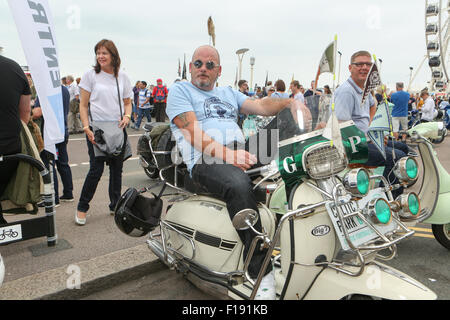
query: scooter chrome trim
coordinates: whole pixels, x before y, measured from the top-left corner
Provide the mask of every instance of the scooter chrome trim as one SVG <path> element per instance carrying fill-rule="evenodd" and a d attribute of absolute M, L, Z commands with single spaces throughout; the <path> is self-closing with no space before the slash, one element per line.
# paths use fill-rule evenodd
<path fill-rule="evenodd" d="M 380 270 L 398 278 L 411 284 L 422 290 L 426 291 L 430 290 L 417 281 L 412 278 L 404 276 L 397 271 L 385 265 L 383 265 L 375 261 L 374 261 L 370 264 L 378 265 L 376 266 L 380 268 Z"/>

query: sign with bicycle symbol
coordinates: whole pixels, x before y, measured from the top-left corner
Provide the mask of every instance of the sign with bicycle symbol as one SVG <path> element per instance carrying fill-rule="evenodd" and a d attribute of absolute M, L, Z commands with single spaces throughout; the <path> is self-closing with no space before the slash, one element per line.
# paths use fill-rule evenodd
<path fill-rule="evenodd" d="M 0 244 L 3 243 L 20 240 L 22 239 L 22 231 L 20 223 L 19 225 L 14 225 L 1 228 L 0 229 Z"/>

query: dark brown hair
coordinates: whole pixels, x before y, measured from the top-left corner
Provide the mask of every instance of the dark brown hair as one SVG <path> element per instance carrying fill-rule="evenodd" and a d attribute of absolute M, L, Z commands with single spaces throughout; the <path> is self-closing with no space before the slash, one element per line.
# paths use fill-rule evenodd
<path fill-rule="evenodd" d="M 301 86 L 298 80 L 295 80 L 291 82 L 291 86 L 292 85 L 297 88 L 300 89 L 301 87 Z"/>
<path fill-rule="evenodd" d="M 286 88 L 285 84 L 283 80 L 280 79 L 276 81 L 274 86 L 275 86 L 277 91 L 283 92 L 287 89 Z"/>
<path fill-rule="evenodd" d="M 106 48 L 107 50 L 111 55 L 111 63 L 113 67 L 115 77 L 118 77 L 119 69 L 120 69 L 121 61 L 117 48 L 113 42 L 113 41 L 105 39 L 103 39 L 97 43 L 94 50 L 95 54 L 97 54 L 98 49 L 102 47 Z M 94 67 L 94 69 L 96 73 L 100 73 L 101 69 L 101 67 L 96 58 L 96 64 Z"/>

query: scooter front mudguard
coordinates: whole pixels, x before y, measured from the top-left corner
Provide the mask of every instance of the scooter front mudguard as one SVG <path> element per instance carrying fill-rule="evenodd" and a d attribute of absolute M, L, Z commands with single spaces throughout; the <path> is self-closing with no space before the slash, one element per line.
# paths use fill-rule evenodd
<path fill-rule="evenodd" d="M 338 300 L 353 294 L 364 295 L 383 299 L 396 300 L 433 300 L 437 299 L 436 294 L 431 290 L 409 276 L 395 269 L 377 262 L 367 266 L 364 272 L 361 276 L 353 277 L 337 271 L 328 268 L 323 271 L 315 282 L 305 298 L 305 300 Z"/>

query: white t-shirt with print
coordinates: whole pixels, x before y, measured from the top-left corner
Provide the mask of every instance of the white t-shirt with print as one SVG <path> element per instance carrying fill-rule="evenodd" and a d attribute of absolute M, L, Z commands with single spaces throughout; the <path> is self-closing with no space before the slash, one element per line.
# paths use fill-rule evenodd
<path fill-rule="evenodd" d="M 93 121 L 116 121 L 120 120 L 120 111 L 118 93 L 116 81 L 114 75 L 101 71 L 97 74 L 93 68 L 83 75 L 80 82 L 79 87 L 89 92 L 90 92 L 90 110 Z M 128 76 L 123 72 L 119 70 L 118 80 L 120 96 L 120 101 L 122 108 L 122 115 L 124 115 L 124 104 L 123 99 L 134 97 L 130 80 Z"/>

